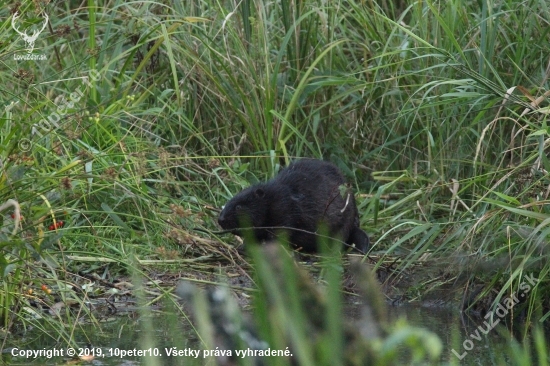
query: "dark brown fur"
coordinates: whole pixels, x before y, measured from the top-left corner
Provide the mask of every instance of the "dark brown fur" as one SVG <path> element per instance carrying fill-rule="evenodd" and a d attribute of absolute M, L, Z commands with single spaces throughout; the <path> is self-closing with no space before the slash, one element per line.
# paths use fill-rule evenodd
<path fill-rule="evenodd" d="M 302 159 L 291 164 L 270 181 L 252 186 L 239 193 L 226 204 L 218 219 L 219 224 L 226 230 L 232 230 L 235 234 L 243 236 L 242 227 L 252 227 L 255 238 L 259 241 L 275 239 L 281 230 L 287 230 L 288 238 L 294 246 L 308 252 L 315 252 L 318 248 L 318 227 L 321 223 L 326 225 L 330 236 L 344 240 L 348 245 L 355 244 L 357 250 L 365 254 L 369 248 L 369 240 L 367 235 L 359 226 L 359 217 L 353 194 L 350 189 L 345 188 L 346 181 L 338 168 L 330 163 L 313 159 Z"/>

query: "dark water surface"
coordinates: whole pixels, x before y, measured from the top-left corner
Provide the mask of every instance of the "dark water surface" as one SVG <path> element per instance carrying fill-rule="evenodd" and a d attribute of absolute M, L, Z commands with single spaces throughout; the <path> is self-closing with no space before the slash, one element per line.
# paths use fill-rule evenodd
<path fill-rule="evenodd" d="M 101 324 L 102 331 L 98 333 L 97 328 L 86 326 L 74 330 L 78 342 L 82 347 L 91 342 L 92 348 L 87 353 L 95 354 L 96 358 L 90 364 L 95 365 L 138 365 L 143 364 L 141 357 L 134 355 L 122 356 L 122 352 L 130 352 L 147 349 L 153 354 L 156 350 L 162 354 L 175 347 L 182 352 L 189 349 L 196 350 L 200 348 L 187 321 L 168 316 L 152 316 L 136 320 L 135 316 L 119 317 L 111 322 Z M 437 334 L 443 343 L 443 348 L 440 365 L 494 365 L 511 364 L 503 355 L 508 345 L 506 328 L 501 326 L 488 331 L 486 335 L 479 330 L 480 325 L 485 331 L 484 319 L 464 319 L 458 310 L 441 308 L 405 305 L 389 308 L 389 316 L 391 320 L 406 318 L 409 325 L 425 328 Z M 65 364 L 69 359 L 64 348 L 64 357 L 49 358 L 44 355 L 34 358 L 12 357 L 11 352 L 17 353 L 21 350 L 32 351 L 63 349 L 56 344 L 64 344 L 62 340 L 58 341 L 38 331 L 30 331 L 18 342 L 17 351 L 9 348 L 4 350 L 0 362 L 11 365 L 36 364 Z M 176 357 L 155 357 L 158 365 L 201 365 L 206 361 L 200 357 L 194 360 L 191 355 Z M 354 319 L 358 308 L 350 304 L 346 310 L 346 315 Z M 153 332 L 143 330 L 153 328 Z"/>
<path fill-rule="evenodd" d="M 469 318 L 462 315 L 459 310 L 445 308 L 404 305 L 389 308 L 389 315 L 390 319 L 406 318 L 409 325 L 428 329 L 437 335 L 442 342 L 443 348 L 440 361 L 442 365 L 452 364 L 459 365 L 493 365 L 512 364 L 503 353 L 508 353 L 510 332 L 503 326 L 498 324 L 490 330 L 491 323 L 487 320 L 482 318 Z"/>

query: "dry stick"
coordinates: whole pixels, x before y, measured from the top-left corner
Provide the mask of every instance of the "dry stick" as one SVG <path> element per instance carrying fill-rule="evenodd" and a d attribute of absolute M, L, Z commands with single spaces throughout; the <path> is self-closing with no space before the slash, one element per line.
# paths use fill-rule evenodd
<path fill-rule="evenodd" d="M 315 231 L 311 231 L 292 227 L 282 226 L 255 226 L 251 227 L 242 227 L 238 229 L 241 231 L 245 231 L 255 229 L 261 229 L 270 230 L 287 230 L 292 231 L 290 230 L 302 232 L 314 235 L 320 237 L 325 238 L 332 239 L 337 242 L 343 244 L 343 246 L 356 249 L 358 251 L 363 254 L 366 254 L 358 248 L 346 243 L 346 242 L 333 237 L 328 235 L 322 235 Z"/>
<path fill-rule="evenodd" d="M 337 195 L 332 196 L 332 198 L 328 201 L 324 211 L 323 213 L 323 217 L 324 217 L 328 209 L 328 208 L 332 203 L 338 196 L 341 193 L 339 192 L 338 191 Z M 346 205 L 344 207 L 341 212 L 344 212 L 345 208 L 346 209 L 349 199 L 349 193 L 348 191 L 348 196 L 346 201 Z M 333 192 L 337 189 L 339 190 L 339 189 L 341 185 L 339 185 L 332 189 L 332 193 Z"/>

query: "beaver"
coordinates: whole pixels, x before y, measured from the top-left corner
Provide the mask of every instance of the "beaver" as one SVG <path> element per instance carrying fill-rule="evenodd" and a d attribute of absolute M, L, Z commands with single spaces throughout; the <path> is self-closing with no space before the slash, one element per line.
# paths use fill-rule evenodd
<path fill-rule="evenodd" d="M 365 254 L 369 248 L 369 237 L 359 226 L 359 216 L 352 190 L 346 187 L 346 181 L 340 170 L 331 163 L 315 159 L 301 159 L 292 163 L 271 180 L 245 189 L 232 198 L 224 207 L 219 216 L 218 221 L 221 227 L 243 237 L 243 227 L 250 227 L 257 242 L 268 241 L 280 237 L 281 232 L 285 231 L 286 237 L 293 246 L 307 252 L 314 252 L 318 251 L 317 229 L 320 224 L 325 225 L 331 237 L 341 239 L 350 246 L 354 244 L 357 251 Z"/>

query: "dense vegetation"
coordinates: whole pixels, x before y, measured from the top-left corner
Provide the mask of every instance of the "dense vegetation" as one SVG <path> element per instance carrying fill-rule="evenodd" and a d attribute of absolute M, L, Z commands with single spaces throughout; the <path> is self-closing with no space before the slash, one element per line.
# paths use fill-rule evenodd
<path fill-rule="evenodd" d="M 342 169 L 356 190 L 362 225 L 372 236 L 374 260 L 379 267 L 389 256 L 399 255 L 399 272 L 420 263 L 437 268 L 452 268 L 455 272 L 416 285 L 408 295 L 412 298 L 457 279 L 484 287 L 476 300 L 490 297 L 493 306 L 517 290 L 527 274 L 539 279 L 526 301 L 525 323 L 545 321 L 549 314 L 548 290 L 550 217 L 549 138 L 550 8 L 545 1 L 360 1 L 219 1 L 135 2 L 90 0 L 86 2 L 14 2 L 0 9 L 0 57 L 2 84 L 0 88 L 0 204 L 4 203 L 0 228 L 1 326 L 6 331 L 30 321 L 27 303 L 36 301 L 51 305 L 52 290 L 65 301 L 85 301 L 71 286 L 97 270 L 147 275 L 144 265 L 174 264 L 186 275 L 210 271 L 217 266 L 239 267 L 243 263 L 228 237 L 194 230 L 216 231 L 217 210 L 239 189 L 272 176 L 295 156 L 329 159 Z M 33 53 L 47 59 L 25 60 L 29 46 L 11 25 L 16 13 L 18 31 L 40 30 L 46 13 L 50 21 L 35 41 Z M 59 333 L 69 343 L 72 332 L 58 325 Z"/>

